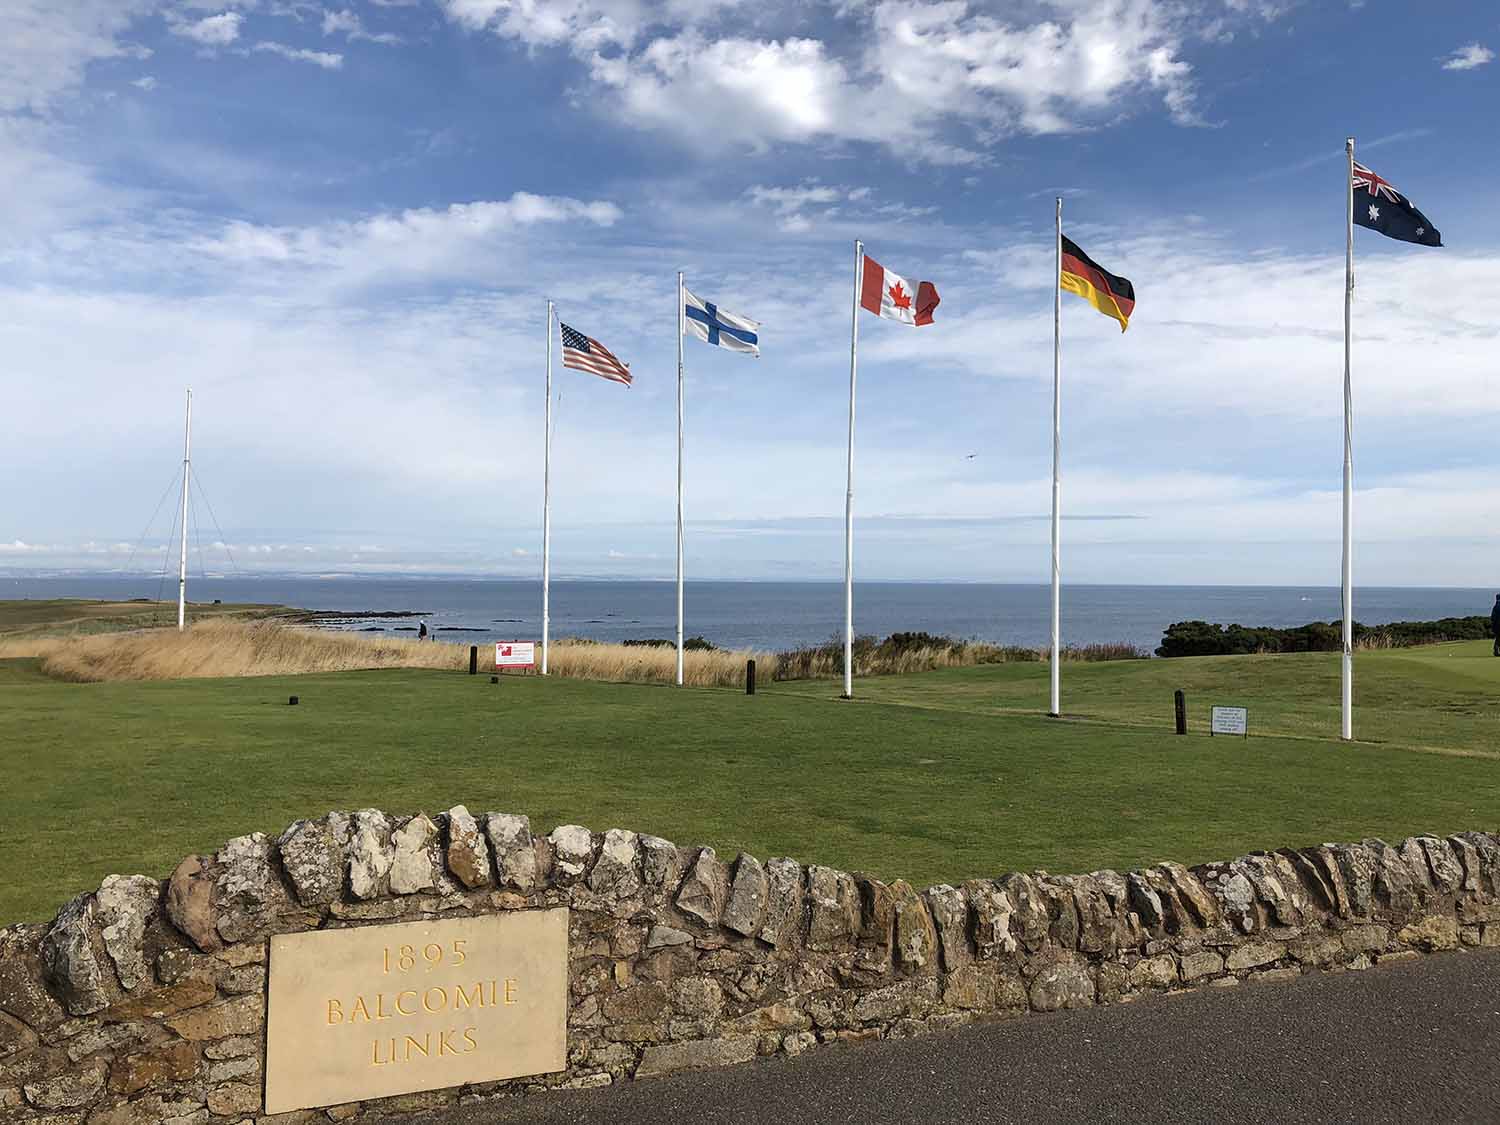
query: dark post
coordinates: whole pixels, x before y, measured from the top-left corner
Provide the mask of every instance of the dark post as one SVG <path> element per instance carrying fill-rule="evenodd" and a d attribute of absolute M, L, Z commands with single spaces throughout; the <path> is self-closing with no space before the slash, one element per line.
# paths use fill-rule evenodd
<path fill-rule="evenodd" d="M 469 655 L 469 675 L 477 675 L 477 657 L 478 649 L 477 645 L 471 645 Z"/>
<path fill-rule="evenodd" d="M 497 685 L 501 682 L 498 674 L 496 675 L 492 675 L 490 679 L 490 683 Z"/>
<path fill-rule="evenodd" d="M 1181 690 L 1177 690 L 1174 697 L 1175 701 L 1175 730 L 1177 735 L 1185 735 L 1187 731 L 1187 717 L 1185 699 L 1185 693 Z"/>
<path fill-rule="evenodd" d="M 299 704 L 299 697 L 295 695 L 290 696 L 288 701 L 289 705 L 295 706 Z"/>
<path fill-rule="evenodd" d="M 756 666 L 754 659 L 747 659 L 746 666 L 746 673 L 745 682 L 747 695 L 754 695 L 756 690 L 755 674 Z"/>

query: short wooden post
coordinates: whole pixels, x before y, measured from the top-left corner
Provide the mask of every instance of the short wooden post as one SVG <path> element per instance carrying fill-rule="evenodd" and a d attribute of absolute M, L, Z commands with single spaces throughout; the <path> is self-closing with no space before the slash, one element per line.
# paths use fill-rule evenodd
<path fill-rule="evenodd" d="M 1187 732 L 1187 716 L 1184 692 L 1180 689 L 1175 692 L 1175 734 L 1184 736 Z"/>
<path fill-rule="evenodd" d="M 756 664 L 754 659 L 747 659 L 745 682 L 747 695 L 754 695 L 756 691 L 756 683 L 755 678 Z"/>
<path fill-rule="evenodd" d="M 478 645 L 471 645 L 469 653 L 469 675 L 477 675 L 477 663 Z"/>

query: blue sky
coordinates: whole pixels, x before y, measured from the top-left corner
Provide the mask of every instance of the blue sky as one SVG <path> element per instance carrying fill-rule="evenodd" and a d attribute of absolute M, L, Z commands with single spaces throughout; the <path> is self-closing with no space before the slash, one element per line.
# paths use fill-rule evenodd
<path fill-rule="evenodd" d="M 0 15 L 0 343 L 4 388 L 0 571 L 142 566 L 137 542 L 180 457 L 181 390 L 195 387 L 195 468 L 218 522 L 195 500 L 209 569 L 250 571 L 538 573 L 544 301 L 633 365 L 631 390 L 559 368 L 554 468 L 555 574 L 668 577 L 673 553 L 676 269 L 699 295 L 763 322 L 759 361 L 687 342 L 688 570 L 696 578 L 839 577 L 852 239 L 893 270 L 936 283 L 944 300 L 932 327 L 862 321 L 856 499 L 860 577 L 1046 581 L 1050 480 L 1052 197 L 1065 196 L 1065 228 L 1097 261 L 1135 281 L 1139 305 L 1127 335 L 1071 296 L 1063 304 L 1065 573 L 1076 582 L 1338 583 L 1344 136 L 1439 225 L 1448 246 L 1435 251 L 1356 232 L 1357 581 L 1370 584 L 1488 585 L 1500 569 L 1499 349 L 1500 229 L 1493 212 L 1500 14 L 1488 3 L 1055 0 L 1012 4 L 582 0 L 365 0 L 327 5 L 291 0 L 13 0 Z M 148 560 L 171 521 L 161 513 L 145 538 Z"/>

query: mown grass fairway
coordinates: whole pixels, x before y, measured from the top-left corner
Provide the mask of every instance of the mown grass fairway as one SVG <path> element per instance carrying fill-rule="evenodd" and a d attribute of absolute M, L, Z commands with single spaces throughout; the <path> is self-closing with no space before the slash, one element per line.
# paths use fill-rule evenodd
<path fill-rule="evenodd" d="M 293 818 L 342 807 L 435 812 L 455 804 L 528 813 L 541 829 L 565 822 L 631 828 L 764 857 L 780 854 L 925 883 L 1041 866 L 1057 872 L 1129 866 L 1167 857 L 1193 862 L 1284 844 L 1497 826 L 1500 821 L 1500 666 L 1482 643 L 1359 657 L 1359 732 L 1384 741 L 1346 747 L 1329 738 L 1336 724 L 1336 657 L 1320 655 L 1069 665 L 1064 671 L 1066 722 L 1044 718 L 1046 667 L 1016 664 L 858 682 L 856 703 L 837 702 L 835 682 L 766 685 L 755 699 L 730 691 L 512 678 L 495 688 L 485 676 L 413 670 L 157 683 L 63 684 L 40 677 L 31 661 L 0 661 L 0 921 L 46 918 L 65 898 L 111 872 L 165 875 L 181 856 L 250 830 L 277 832 Z M 1187 689 L 1199 732 L 1211 701 L 1251 706 L 1252 739 L 1171 736 L 1171 688 Z"/>

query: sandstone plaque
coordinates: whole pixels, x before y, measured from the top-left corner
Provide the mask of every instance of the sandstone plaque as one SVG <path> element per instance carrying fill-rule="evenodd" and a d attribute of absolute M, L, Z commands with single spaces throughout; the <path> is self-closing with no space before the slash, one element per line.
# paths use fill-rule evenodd
<path fill-rule="evenodd" d="M 565 908 L 280 935 L 270 939 L 265 1108 L 268 1114 L 563 1070 L 566 1064 L 567 965 L 567 912 Z"/>

